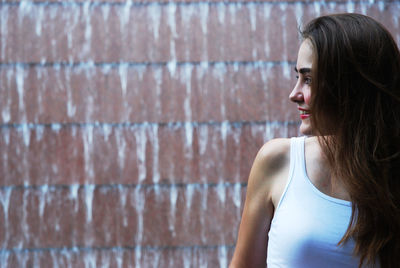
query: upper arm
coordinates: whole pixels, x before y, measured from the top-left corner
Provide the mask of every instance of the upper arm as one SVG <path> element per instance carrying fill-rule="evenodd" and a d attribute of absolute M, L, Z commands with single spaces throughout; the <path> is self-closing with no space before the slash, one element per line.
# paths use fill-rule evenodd
<path fill-rule="evenodd" d="M 274 186 L 282 170 L 286 167 L 288 146 L 288 139 L 276 139 L 270 141 L 263 146 L 258 153 L 255 159 L 249 176 L 246 194 L 246 199 L 239 230 L 238 238 L 235 251 L 231 265 L 233 267 L 265 267 L 267 250 L 268 233 L 274 210 L 272 199 Z"/>

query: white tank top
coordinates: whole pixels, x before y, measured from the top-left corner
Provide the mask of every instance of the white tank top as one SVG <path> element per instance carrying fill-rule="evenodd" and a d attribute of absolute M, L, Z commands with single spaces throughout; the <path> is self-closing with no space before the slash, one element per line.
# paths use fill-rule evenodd
<path fill-rule="evenodd" d="M 268 236 L 269 236 L 267 258 L 267 267 L 309 268 L 318 267 L 329 268 L 358 267 L 359 258 L 352 256 L 355 241 L 351 240 L 343 246 L 336 246 L 346 232 L 349 224 L 352 210 L 351 202 L 331 197 L 321 192 L 312 184 L 307 175 L 305 166 L 304 149 L 305 137 L 291 138 L 289 176 L 287 184 L 274 214 Z"/>

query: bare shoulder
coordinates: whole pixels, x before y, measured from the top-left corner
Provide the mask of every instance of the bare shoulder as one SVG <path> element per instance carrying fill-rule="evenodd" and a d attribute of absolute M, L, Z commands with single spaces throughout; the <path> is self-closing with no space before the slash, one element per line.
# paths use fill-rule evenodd
<path fill-rule="evenodd" d="M 286 165 L 289 159 L 290 145 L 290 139 L 286 138 L 276 138 L 278 139 L 273 139 L 264 144 L 259 151 L 255 160 L 260 162 L 266 171 L 270 174 L 277 172 Z"/>
<path fill-rule="evenodd" d="M 273 139 L 262 146 L 255 159 L 249 176 L 246 194 L 246 198 L 239 230 L 238 238 L 234 255 L 230 267 L 265 267 L 268 241 L 268 233 L 273 215 L 274 211 L 275 201 L 278 191 L 276 186 L 282 177 L 282 172 L 285 168 L 289 159 L 290 143 L 290 139 Z"/>
<path fill-rule="evenodd" d="M 288 171 L 290 150 L 290 139 L 282 138 L 273 139 L 264 144 L 258 152 L 253 164 L 248 181 L 250 189 L 260 192 L 270 200 L 273 196 L 276 188 L 280 189 L 279 185 L 284 184 L 281 178 L 283 178 Z"/>

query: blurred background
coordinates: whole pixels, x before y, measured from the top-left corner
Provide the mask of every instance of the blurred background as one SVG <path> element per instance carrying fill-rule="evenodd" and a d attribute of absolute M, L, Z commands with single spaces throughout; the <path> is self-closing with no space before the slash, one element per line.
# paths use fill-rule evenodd
<path fill-rule="evenodd" d="M 400 1 L 301 1 L 177 1 L 67 0 L 31 1 L 1 0 L 0 8 L 0 267 L 227 267 L 233 253 L 245 195 L 247 178 L 254 157 L 263 143 L 275 137 L 298 136 L 298 111 L 287 99 L 295 81 L 294 67 L 299 43 L 297 28 L 312 18 L 328 13 L 353 12 L 368 14 L 384 24 L 400 44 Z"/>

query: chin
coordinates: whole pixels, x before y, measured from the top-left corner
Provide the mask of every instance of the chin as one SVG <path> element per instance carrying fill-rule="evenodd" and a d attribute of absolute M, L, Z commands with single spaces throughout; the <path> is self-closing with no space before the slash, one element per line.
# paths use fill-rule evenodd
<path fill-rule="evenodd" d="M 312 129 L 310 124 L 303 122 L 302 123 L 300 126 L 300 130 L 299 128 L 301 134 L 309 136 L 310 136 L 314 135 L 312 133 Z"/>

